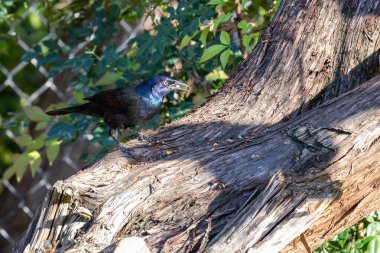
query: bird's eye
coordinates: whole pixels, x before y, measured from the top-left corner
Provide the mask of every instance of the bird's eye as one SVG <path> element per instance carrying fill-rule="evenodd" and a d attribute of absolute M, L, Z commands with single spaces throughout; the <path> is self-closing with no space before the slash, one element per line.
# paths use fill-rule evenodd
<path fill-rule="evenodd" d="M 163 83 L 166 87 L 168 85 L 168 81 L 164 81 Z"/>

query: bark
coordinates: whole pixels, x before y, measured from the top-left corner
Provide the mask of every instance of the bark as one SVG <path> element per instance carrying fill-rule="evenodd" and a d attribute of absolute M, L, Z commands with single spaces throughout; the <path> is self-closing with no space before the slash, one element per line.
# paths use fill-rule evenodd
<path fill-rule="evenodd" d="M 375 0 L 355 1 L 298 0 L 283 2 L 274 20 L 255 49 L 239 67 L 220 92 L 201 107 L 177 122 L 164 127 L 152 134 L 155 143 L 148 144 L 131 141 L 127 146 L 133 150 L 133 157 L 127 157 L 116 150 L 69 179 L 56 183 L 47 196 L 39 212 L 14 251 L 30 252 L 37 250 L 75 252 L 79 251 L 128 252 L 250 252 L 307 252 L 315 248 L 332 236 L 372 211 L 380 208 L 379 192 L 380 168 L 377 158 L 380 150 L 380 77 L 375 77 L 379 70 L 379 47 L 380 3 Z"/>

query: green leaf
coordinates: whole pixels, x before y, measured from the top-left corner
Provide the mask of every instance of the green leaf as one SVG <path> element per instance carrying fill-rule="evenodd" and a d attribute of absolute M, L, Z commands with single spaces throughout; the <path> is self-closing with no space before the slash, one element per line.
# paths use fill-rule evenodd
<path fill-rule="evenodd" d="M 251 41 L 254 36 L 253 34 L 248 34 L 250 35 L 244 35 L 242 39 L 243 45 L 247 48 L 249 48 L 250 44 Z"/>
<path fill-rule="evenodd" d="M 38 137 L 29 143 L 27 145 L 27 150 L 31 150 L 30 151 L 39 149 L 43 147 L 44 145 L 44 143 L 47 133 L 45 132 L 43 133 Z"/>
<path fill-rule="evenodd" d="M 47 107 L 46 111 L 59 109 L 62 108 L 68 107 L 71 106 L 67 103 L 61 102 L 57 103 L 51 104 Z"/>
<path fill-rule="evenodd" d="M 225 45 L 230 45 L 230 37 L 228 33 L 224 31 L 221 31 L 220 38 L 220 42 Z"/>
<path fill-rule="evenodd" d="M 83 97 L 84 98 L 85 97 L 84 93 L 76 90 L 74 90 L 72 94 L 73 98 L 74 98 L 75 102 L 79 103 L 83 103 L 84 101 Z"/>
<path fill-rule="evenodd" d="M 363 247 L 367 245 L 376 237 L 372 236 L 368 236 L 366 237 L 362 240 L 357 241 L 361 243 L 360 246 L 362 246 L 357 248 L 361 248 L 365 248 Z"/>
<path fill-rule="evenodd" d="M 231 53 L 230 49 L 228 49 L 224 51 L 220 56 L 220 61 L 223 69 L 225 69 L 225 67 L 227 63 L 229 57 Z"/>
<path fill-rule="evenodd" d="M 40 166 L 42 162 L 41 156 L 37 151 L 38 155 L 39 156 L 34 157 L 29 163 L 31 171 L 32 176 L 34 177 L 37 170 Z"/>
<path fill-rule="evenodd" d="M 367 252 L 372 253 L 376 253 L 380 252 L 379 237 L 378 235 L 377 237 L 376 237 L 372 240 L 370 242 L 366 251 Z"/>
<path fill-rule="evenodd" d="M 210 82 L 214 82 L 218 80 L 224 80 L 228 79 L 228 75 L 222 70 L 218 70 L 214 69 L 214 70 L 205 76 L 206 80 Z"/>
<path fill-rule="evenodd" d="M 338 235 L 339 240 L 338 243 L 339 243 L 341 248 L 344 248 L 344 246 L 348 238 L 348 230 L 343 231 L 341 234 Z"/>
<path fill-rule="evenodd" d="M 39 152 L 37 151 L 30 151 L 32 152 L 28 152 L 27 155 L 28 157 L 34 160 L 35 160 L 41 157 Z"/>
<path fill-rule="evenodd" d="M 23 108 L 27 116 L 30 120 L 39 122 L 40 121 L 47 122 L 49 121 L 49 117 L 45 114 L 46 113 L 39 108 L 40 107 L 34 106 L 29 106 Z"/>
<path fill-rule="evenodd" d="M 203 46 L 207 45 L 206 44 L 207 36 L 209 32 L 210 28 L 208 25 L 202 32 L 200 36 L 200 40 Z"/>
<path fill-rule="evenodd" d="M 9 7 L 13 6 L 14 2 L 13 4 L 13 0 L 3 0 L 2 2 L 5 6 Z"/>
<path fill-rule="evenodd" d="M 30 135 L 26 134 L 24 135 L 18 136 L 14 138 L 14 140 L 18 145 L 23 147 L 28 145 L 28 144 L 32 142 L 32 137 Z"/>
<path fill-rule="evenodd" d="M 191 39 L 199 33 L 198 29 L 197 31 L 194 32 L 192 36 L 191 34 L 191 36 L 185 35 L 181 42 L 180 46 L 180 50 L 182 50 L 184 46 L 185 47 L 191 40 Z"/>
<path fill-rule="evenodd" d="M 99 86 L 108 85 L 113 83 L 120 79 L 122 79 L 123 75 L 123 72 L 106 72 L 100 79 L 93 84 L 91 85 L 94 86 Z"/>
<path fill-rule="evenodd" d="M 31 158 L 25 153 L 24 153 L 20 155 L 18 154 L 14 156 L 13 157 L 14 162 L 11 167 L 8 168 L 3 175 L 3 179 L 9 179 L 14 175 L 16 174 L 16 178 L 19 182 L 22 178 L 26 170 L 28 164 Z"/>
<path fill-rule="evenodd" d="M 38 122 L 38 124 L 36 126 L 35 130 L 41 130 L 45 128 L 46 128 L 46 127 L 48 123 L 49 122 L 45 122 L 41 121 L 42 122 Z"/>
<path fill-rule="evenodd" d="M 47 143 L 47 150 L 46 148 L 47 157 L 49 161 L 49 165 L 53 165 L 52 164 L 56 158 L 58 154 L 60 149 L 60 145 L 62 141 L 61 141 L 54 140 Z"/>
<path fill-rule="evenodd" d="M 38 168 L 40 167 L 41 163 L 42 162 L 40 153 L 37 151 L 31 151 L 33 152 L 29 152 L 28 155 L 31 159 L 29 162 L 29 164 L 32 176 L 34 177 Z"/>
<path fill-rule="evenodd" d="M 242 33 L 247 33 L 251 28 L 251 27 L 247 22 L 246 20 L 243 20 L 239 22 L 237 26 L 244 32 Z"/>
<path fill-rule="evenodd" d="M 7 9 L 0 4 L 0 19 L 6 18 L 6 17 L 8 13 Z"/>
<path fill-rule="evenodd" d="M 375 236 L 377 234 L 377 230 L 378 224 L 377 222 L 375 222 L 368 224 L 368 226 L 366 228 L 366 235 L 369 236 Z"/>
<path fill-rule="evenodd" d="M 207 3 L 209 5 L 217 5 L 225 3 L 224 2 L 224 0 L 212 0 Z"/>
<path fill-rule="evenodd" d="M 70 68 L 74 69 L 76 72 L 80 72 L 81 70 L 82 69 L 89 70 L 92 65 L 93 65 L 94 61 L 93 56 L 89 54 L 83 54 L 79 56 L 77 56 L 67 61 L 61 66 L 61 70 L 65 69 Z"/>
<path fill-rule="evenodd" d="M 370 223 L 376 222 L 375 221 L 375 220 L 373 216 L 371 215 L 365 218 L 365 220 Z"/>
<path fill-rule="evenodd" d="M 199 62 L 201 63 L 206 61 L 210 59 L 216 55 L 224 50 L 227 46 L 218 44 L 219 45 L 214 45 L 204 50 L 204 51 Z"/>
<path fill-rule="evenodd" d="M 27 147 L 28 152 L 30 150 L 37 150 L 43 147 L 44 145 L 44 140 L 42 139 L 35 139 L 37 140 L 33 140 Z"/>
<path fill-rule="evenodd" d="M 180 50 L 181 50 L 190 42 L 191 38 L 190 36 L 186 35 L 185 35 L 182 40 L 180 44 Z"/>

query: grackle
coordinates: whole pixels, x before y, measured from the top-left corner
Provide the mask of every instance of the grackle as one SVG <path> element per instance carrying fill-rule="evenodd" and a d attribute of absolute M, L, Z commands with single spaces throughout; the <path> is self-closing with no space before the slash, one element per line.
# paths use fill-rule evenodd
<path fill-rule="evenodd" d="M 179 81 L 163 76 L 155 76 L 135 87 L 131 87 L 106 90 L 89 97 L 85 98 L 88 102 L 84 104 L 66 108 L 54 110 L 46 112 L 50 116 L 76 113 L 103 118 L 105 123 L 109 126 L 109 134 L 116 143 L 119 150 L 128 153 L 128 150 L 120 145 L 119 141 L 113 136 L 112 129 L 131 127 L 145 122 L 153 117 L 160 109 L 164 96 L 172 91 L 186 91 L 189 87 L 188 85 Z"/>

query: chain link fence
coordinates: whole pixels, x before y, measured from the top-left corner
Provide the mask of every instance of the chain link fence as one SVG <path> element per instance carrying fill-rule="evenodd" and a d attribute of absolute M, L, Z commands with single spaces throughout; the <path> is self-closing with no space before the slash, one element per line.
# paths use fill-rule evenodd
<path fill-rule="evenodd" d="M 43 199 L 46 192 L 56 180 L 64 179 L 78 171 L 82 165 L 78 163 L 80 151 L 88 147 L 84 138 L 76 142 L 80 144 L 62 147 L 59 157 L 53 166 L 48 166 L 46 160 L 38 169 L 34 177 L 27 173 L 19 183 L 14 180 L 3 180 L 0 193 L 0 252 L 9 252 L 13 245 L 21 235 L 30 221 Z M 37 32 L 35 31 L 28 31 L 29 27 L 25 21 L 33 15 L 38 17 L 43 26 L 38 32 L 42 33 L 42 38 L 38 41 L 33 41 L 34 45 L 46 40 L 57 37 L 56 32 L 56 27 L 48 22 L 44 15 L 35 5 L 31 5 L 21 16 L 11 21 L 7 20 L 5 21 L 8 28 L 6 32 L 6 38 L 16 45 L 18 53 L 12 59 L 14 66 L 8 67 L 4 59 L 0 61 L 0 95 L 2 93 L 11 99 L 17 99 L 22 100 L 25 105 L 30 105 L 37 104 L 54 96 L 56 100 L 67 101 L 70 96 L 70 92 L 66 91 L 66 85 L 62 85 L 62 80 L 57 80 L 49 76 L 47 69 L 38 65 L 34 58 L 29 62 L 22 61 L 21 57 L 25 53 L 34 51 L 28 39 L 28 32 Z M 120 45 L 117 49 L 119 52 L 127 49 L 128 43 L 134 37 L 141 31 L 148 21 L 131 26 L 124 21 L 120 21 L 118 25 L 119 33 L 117 44 Z M 25 89 L 19 84 L 19 80 L 23 78 L 26 72 L 31 70 L 37 77 L 38 83 L 33 83 L 32 88 Z M 87 37 L 84 41 L 72 48 L 69 55 L 69 59 L 74 57 L 78 53 L 85 49 L 86 45 L 91 41 L 91 37 Z M 5 135 L 11 139 L 15 139 L 15 135 L 10 129 L 5 129 Z M 59 47 L 65 47 L 66 45 L 63 40 L 57 38 Z"/>

